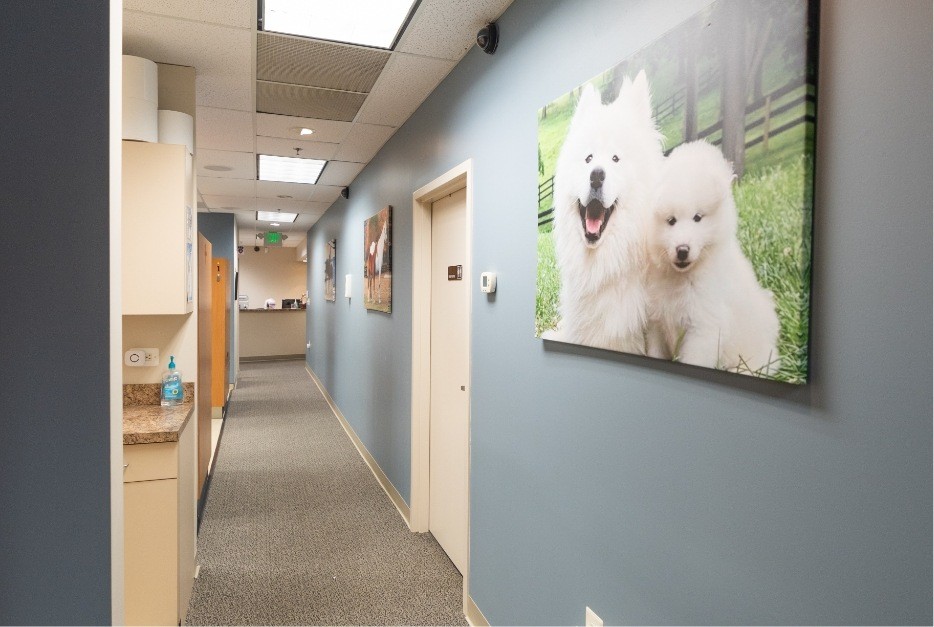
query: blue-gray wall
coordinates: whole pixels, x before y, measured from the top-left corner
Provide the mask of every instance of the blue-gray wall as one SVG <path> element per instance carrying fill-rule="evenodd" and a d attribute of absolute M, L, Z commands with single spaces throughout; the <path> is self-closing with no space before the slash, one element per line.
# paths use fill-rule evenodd
<path fill-rule="evenodd" d="M 411 192 L 468 158 L 475 160 L 473 269 L 498 271 L 498 292 L 492 301 L 474 291 L 472 326 L 471 595 L 493 624 L 580 624 L 588 604 L 609 624 L 782 623 L 932 623 L 932 379 L 931 6 L 930 2 L 825 1 L 822 7 L 811 384 L 795 387 L 587 349 L 549 345 L 533 337 L 536 261 L 536 109 L 650 42 L 706 4 L 705 0 L 551 2 L 518 0 L 500 20 L 501 43 L 494 57 L 473 50 L 352 184 L 350 200 L 337 202 L 310 232 L 310 364 L 400 493 L 409 498 L 411 367 Z M 394 207 L 393 315 L 365 312 L 362 302 L 362 221 L 387 203 Z M 338 302 L 323 302 L 323 263 L 326 240 L 338 238 Z M 354 274 L 354 299 L 343 299 L 343 275 Z"/>
<path fill-rule="evenodd" d="M 212 244 L 212 256 L 216 258 L 223 258 L 229 260 L 229 281 L 232 317 L 236 308 L 235 281 L 236 248 L 237 242 L 235 218 L 235 214 L 215 213 L 206 213 L 198 212 L 197 217 L 197 230 Z M 234 360 L 235 352 L 234 348 L 235 336 L 234 322 L 232 318 L 228 327 L 228 349 L 230 357 L 229 372 L 229 381 L 234 382 L 236 378 L 236 364 Z"/>
<path fill-rule="evenodd" d="M 48 1 L 6 3 L 0 33 L 5 60 L 0 66 L 0 223 L 4 237 L 0 262 L 2 277 L 0 348 L 3 388 L 0 394 L 0 624 L 108 624 L 111 620 L 109 309 L 109 164 L 108 151 L 109 9 L 107 1 L 54 2 Z"/>

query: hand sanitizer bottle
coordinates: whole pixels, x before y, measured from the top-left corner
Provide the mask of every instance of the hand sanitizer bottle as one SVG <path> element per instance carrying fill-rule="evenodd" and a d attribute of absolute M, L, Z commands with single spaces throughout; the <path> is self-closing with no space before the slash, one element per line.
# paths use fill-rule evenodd
<path fill-rule="evenodd" d="M 168 370 L 162 375 L 161 402 L 161 406 L 168 406 L 179 405 L 183 403 L 183 389 L 181 373 L 177 370 L 174 361 L 174 356 L 170 356 L 170 361 L 168 365 Z"/>

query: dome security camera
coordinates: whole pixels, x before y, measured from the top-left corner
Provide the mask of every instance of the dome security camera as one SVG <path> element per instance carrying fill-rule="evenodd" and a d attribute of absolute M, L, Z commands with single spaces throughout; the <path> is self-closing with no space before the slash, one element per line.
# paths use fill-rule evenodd
<path fill-rule="evenodd" d="M 484 52 L 491 55 L 496 51 L 498 43 L 498 28 L 496 24 L 491 22 L 479 30 L 476 37 L 476 43 Z"/>
<path fill-rule="evenodd" d="M 349 197 L 349 187 L 346 187 L 346 186 L 341 189 L 340 194 L 343 198 L 348 199 Z"/>
<path fill-rule="evenodd" d="M 258 245 L 256 246 L 254 246 L 254 252 L 259 252 L 260 248 Z"/>

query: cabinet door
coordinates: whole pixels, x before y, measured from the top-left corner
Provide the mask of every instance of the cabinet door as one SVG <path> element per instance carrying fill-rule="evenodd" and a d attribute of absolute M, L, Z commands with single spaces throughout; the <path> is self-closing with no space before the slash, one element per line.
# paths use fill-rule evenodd
<path fill-rule="evenodd" d="M 124 483 L 125 547 L 125 620 L 127 625 L 178 625 L 178 522 L 177 479 L 158 480 Z"/>
<path fill-rule="evenodd" d="M 194 215 L 192 211 L 190 189 L 186 186 L 188 157 L 185 146 L 142 142 L 123 141 L 122 212 L 122 265 L 123 313 L 141 315 L 189 313 L 193 311 L 193 289 L 195 278 L 191 272 L 195 261 L 192 248 Z"/>

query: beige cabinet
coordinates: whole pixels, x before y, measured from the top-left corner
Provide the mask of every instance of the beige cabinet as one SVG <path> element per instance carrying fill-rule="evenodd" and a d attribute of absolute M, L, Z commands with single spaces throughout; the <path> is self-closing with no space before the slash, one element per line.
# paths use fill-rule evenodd
<path fill-rule="evenodd" d="M 179 314 L 192 313 L 194 302 L 194 282 L 193 267 L 197 260 L 194 256 L 194 215 L 192 205 L 192 158 L 184 145 L 123 141 L 122 214 L 122 287 L 124 315 Z"/>
<path fill-rule="evenodd" d="M 125 593 L 125 621 L 127 625 L 177 625 L 184 621 L 192 589 L 195 569 L 196 499 L 196 452 L 195 443 L 196 425 L 190 418 L 179 435 L 179 442 L 124 445 Z"/>

